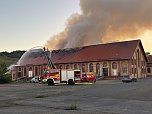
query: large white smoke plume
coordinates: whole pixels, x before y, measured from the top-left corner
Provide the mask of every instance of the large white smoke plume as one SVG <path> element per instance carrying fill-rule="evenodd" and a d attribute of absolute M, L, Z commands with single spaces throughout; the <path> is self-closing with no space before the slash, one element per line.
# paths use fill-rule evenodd
<path fill-rule="evenodd" d="M 68 20 L 64 31 L 52 37 L 47 41 L 46 46 L 50 49 L 66 48 L 77 47 L 94 44 L 101 43 L 109 42 L 117 40 L 122 40 L 127 39 L 136 38 L 141 35 L 147 30 L 151 30 L 152 28 L 152 0 L 80 0 L 80 2 L 81 14 L 73 14 Z"/>

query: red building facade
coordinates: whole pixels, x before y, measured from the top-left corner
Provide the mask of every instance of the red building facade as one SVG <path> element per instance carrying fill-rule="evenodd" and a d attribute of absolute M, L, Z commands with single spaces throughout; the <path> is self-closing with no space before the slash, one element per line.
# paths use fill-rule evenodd
<path fill-rule="evenodd" d="M 50 57 L 53 62 L 58 69 L 80 69 L 81 71 L 82 76 L 84 74 L 82 73 L 90 72 L 95 73 L 97 77 L 109 78 L 116 79 L 125 75 L 128 75 L 132 77 L 140 78 L 144 78 L 147 76 L 146 67 L 148 61 L 143 48 L 142 44 L 140 40 L 131 40 L 133 41 L 116 42 L 112 43 L 102 44 L 87 46 L 76 48 L 53 50 Z M 12 71 L 13 77 L 13 79 L 16 79 L 24 77 L 31 77 L 43 75 L 44 68 L 47 67 L 47 61 L 42 57 L 38 57 L 31 60 L 27 60 L 24 65 L 16 66 L 16 70 Z"/>

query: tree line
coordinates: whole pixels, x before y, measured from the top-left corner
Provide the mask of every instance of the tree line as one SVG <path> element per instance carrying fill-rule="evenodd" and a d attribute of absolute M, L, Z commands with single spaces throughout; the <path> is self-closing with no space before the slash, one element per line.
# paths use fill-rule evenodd
<path fill-rule="evenodd" d="M 4 51 L 5 52 L 0 52 L 0 56 L 7 57 L 20 59 L 19 58 L 27 51 L 23 50 L 17 50 L 15 51 L 10 52 Z"/>

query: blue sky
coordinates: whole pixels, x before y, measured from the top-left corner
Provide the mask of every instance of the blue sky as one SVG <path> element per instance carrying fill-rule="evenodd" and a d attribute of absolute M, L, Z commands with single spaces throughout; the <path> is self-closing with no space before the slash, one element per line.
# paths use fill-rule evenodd
<path fill-rule="evenodd" d="M 38 46 L 43 46 L 50 37 L 57 33 L 62 31 L 65 27 L 66 20 L 74 13 L 80 12 L 79 4 L 79 0 L 0 0 L 0 51 L 6 51 L 23 50 L 27 50 L 33 47 Z"/>

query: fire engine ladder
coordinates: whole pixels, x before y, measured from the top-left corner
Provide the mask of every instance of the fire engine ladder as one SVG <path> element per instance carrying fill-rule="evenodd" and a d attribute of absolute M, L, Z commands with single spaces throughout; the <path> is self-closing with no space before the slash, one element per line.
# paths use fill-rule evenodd
<path fill-rule="evenodd" d="M 47 61 L 48 66 L 52 69 L 55 69 L 55 66 L 49 57 L 48 54 L 49 51 L 44 51 L 44 54 Z"/>

